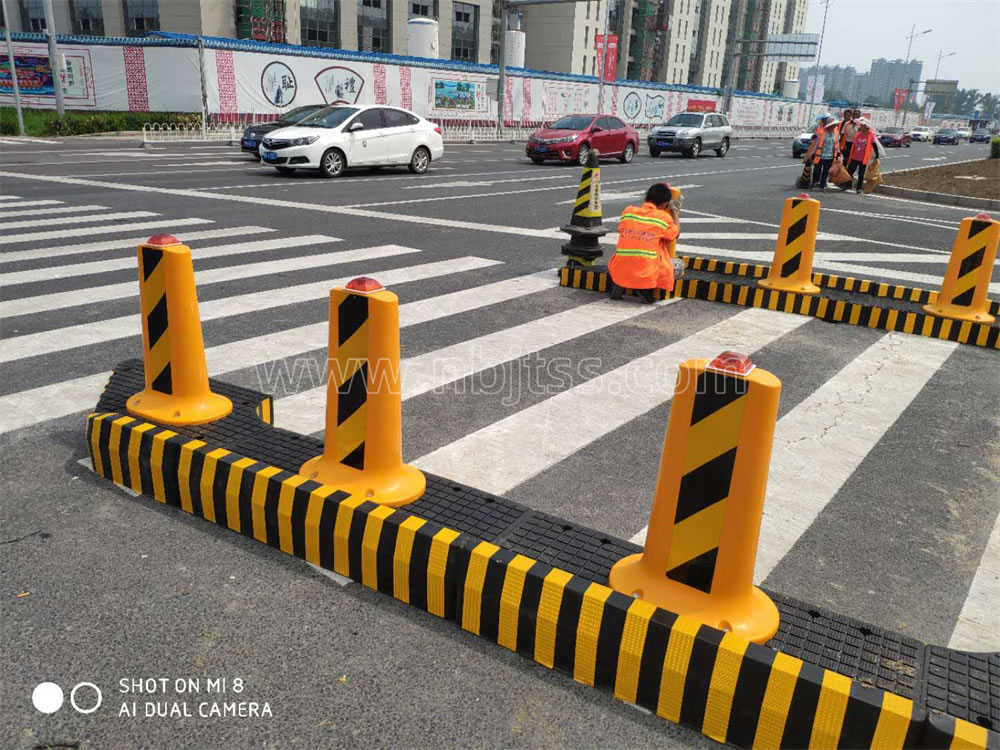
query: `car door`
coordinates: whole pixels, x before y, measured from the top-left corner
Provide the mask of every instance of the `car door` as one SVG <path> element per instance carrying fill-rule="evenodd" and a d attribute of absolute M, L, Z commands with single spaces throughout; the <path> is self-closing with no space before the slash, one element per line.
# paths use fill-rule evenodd
<path fill-rule="evenodd" d="M 722 136 L 721 119 L 716 115 L 707 115 L 705 118 L 706 134 L 703 140 L 703 145 L 706 147 L 717 148 L 721 146 Z"/>
<path fill-rule="evenodd" d="M 381 165 L 386 163 L 386 148 L 382 109 L 378 108 L 369 108 L 358 113 L 345 128 L 348 166 L 364 166 Z M 362 127 L 356 128 L 359 123 Z"/>
<path fill-rule="evenodd" d="M 614 147 L 614 134 L 606 117 L 600 117 L 592 124 L 601 130 L 597 132 L 592 133 L 590 141 L 592 148 L 596 148 L 603 155 L 608 155 L 616 153 Z"/>
<path fill-rule="evenodd" d="M 384 123 L 384 134 L 386 163 L 392 165 L 403 165 L 409 163 L 419 140 L 416 127 L 420 120 L 406 111 L 386 107 L 382 111 Z"/>
<path fill-rule="evenodd" d="M 611 132 L 614 133 L 614 146 L 616 154 L 624 152 L 628 136 L 624 123 L 613 117 L 607 117 Z"/>

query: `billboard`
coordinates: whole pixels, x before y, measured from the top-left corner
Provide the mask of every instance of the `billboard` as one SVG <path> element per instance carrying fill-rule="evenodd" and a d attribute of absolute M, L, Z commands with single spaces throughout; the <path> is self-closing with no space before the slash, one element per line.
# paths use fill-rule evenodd
<path fill-rule="evenodd" d="M 817 55 L 820 38 L 820 34 L 802 33 L 793 34 L 769 34 L 766 38 L 764 54 L 764 60 L 770 62 L 813 62 Z"/>
<path fill-rule="evenodd" d="M 20 94 L 25 104 L 53 104 L 55 96 L 54 78 L 47 47 L 40 45 L 14 46 L 14 62 Z M 96 107 L 89 50 L 74 48 L 60 55 L 63 61 L 62 88 L 66 105 L 74 107 Z M 5 54 L 0 59 L 0 102 L 14 99 L 9 57 Z"/>

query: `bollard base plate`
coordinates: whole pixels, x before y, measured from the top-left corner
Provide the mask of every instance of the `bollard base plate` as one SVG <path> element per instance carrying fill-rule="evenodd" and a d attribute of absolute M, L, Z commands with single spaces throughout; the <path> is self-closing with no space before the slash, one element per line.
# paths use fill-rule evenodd
<path fill-rule="evenodd" d="M 757 282 L 759 286 L 777 291 L 793 292 L 799 294 L 808 294 L 812 295 L 817 294 L 821 291 L 818 285 L 808 282 L 795 282 L 784 279 L 761 279 Z"/>
<path fill-rule="evenodd" d="M 756 643 L 765 644 L 777 633 L 779 625 L 779 612 L 773 601 L 756 586 L 749 587 L 745 593 L 737 596 L 714 596 L 667 578 L 663 571 L 655 569 L 640 553 L 620 559 L 610 570 L 609 585 L 617 591 L 703 623 L 720 630 L 729 632 Z"/>
<path fill-rule="evenodd" d="M 127 406 L 128 413 L 141 418 L 153 420 L 164 424 L 175 425 L 201 425 L 221 419 L 232 412 L 233 405 L 229 398 L 212 392 L 207 392 L 201 397 L 184 397 L 146 390 L 135 394 L 128 399 Z"/>
<path fill-rule="evenodd" d="M 945 304 L 925 304 L 922 309 L 927 313 L 936 316 L 957 320 L 977 323 L 992 324 L 996 319 L 994 316 L 986 312 L 973 312 L 967 307 Z"/>
<path fill-rule="evenodd" d="M 303 463 L 298 473 L 322 484 L 334 486 L 350 494 L 365 498 L 369 502 L 390 507 L 398 507 L 406 505 L 421 497 L 426 489 L 426 480 L 422 472 L 412 466 L 404 464 L 391 469 L 362 471 L 345 465 L 323 455 L 320 455 Z"/>

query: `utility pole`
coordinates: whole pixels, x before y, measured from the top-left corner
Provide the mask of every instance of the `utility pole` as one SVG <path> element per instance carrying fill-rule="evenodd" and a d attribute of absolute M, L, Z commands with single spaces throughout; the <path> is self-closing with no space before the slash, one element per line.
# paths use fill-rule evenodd
<path fill-rule="evenodd" d="M 813 92 L 810 100 L 807 118 L 807 127 L 811 125 L 813 120 L 813 111 L 816 100 L 820 64 L 821 62 L 822 48 L 825 37 L 825 30 L 827 21 L 828 11 L 835 0 L 824 0 L 824 11 L 823 20 L 815 67 L 814 80 Z"/>
<path fill-rule="evenodd" d="M 498 54 L 498 68 L 497 101 L 498 105 L 497 132 L 498 138 L 502 135 L 505 111 L 506 46 L 509 23 L 509 6 L 507 0 L 500 0 L 500 36 Z"/>
<path fill-rule="evenodd" d="M 52 5 L 52 0 L 43 0 L 49 51 L 49 62 L 52 75 L 57 115 L 61 118 L 64 114 L 64 104 L 62 78 L 62 67 L 56 46 L 56 35 L 54 17 Z"/>
<path fill-rule="evenodd" d="M 915 23 L 911 29 L 911 33 L 908 37 L 908 44 L 905 61 L 905 66 L 908 68 L 910 61 L 910 57 L 913 41 L 916 37 L 931 33 L 932 29 L 928 29 L 918 33 L 915 32 Z M 904 101 L 903 105 L 898 112 L 905 112 L 906 105 L 906 101 Z M 898 126 L 899 120 L 899 115 L 897 112 L 896 122 Z M 909 98 L 909 91 L 908 89 L 907 97 L 907 102 Z"/>
<path fill-rule="evenodd" d="M 25 136 L 25 129 L 24 125 L 23 114 L 14 56 L 9 27 L 10 21 L 6 0 L 0 0 L 0 8 L 2 8 L 5 24 L 5 34 L 9 65 L 12 82 L 19 132 L 20 136 Z"/>
<path fill-rule="evenodd" d="M 723 105 L 723 113 L 730 114 L 732 102 L 732 94 L 736 79 L 736 74 L 739 63 L 739 52 L 737 52 L 737 40 L 742 38 L 745 21 L 746 0 L 734 0 L 734 5 L 731 11 L 731 18 L 735 12 L 736 21 L 734 32 L 730 34 L 727 40 L 726 58 L 729 62 L 729 71 L 726 77 L 725 95 Z"/>
<path fill-rule="evenodd" d="M 611 0 L 604 0 L 605 4 L 604 32 L 604 43 L 602 53 L 604 59 L 600 63 L 599 70 L 600 74 L 599 81 L 598 114 L 604 113 L 604 98 L 605 78 L 607 73 L 606 66 L 608 60 L 609 38 L 610 16 Z"/>
<path fill-rule="evenodd" d="M 953 56 L 957 53 L 953 52 L 945 54 L 942 49 L 937 57 L 937 62 L 934 79 L 937 80 L 939 76 L 940 65 L 942 60 L 948 57 Z"/>

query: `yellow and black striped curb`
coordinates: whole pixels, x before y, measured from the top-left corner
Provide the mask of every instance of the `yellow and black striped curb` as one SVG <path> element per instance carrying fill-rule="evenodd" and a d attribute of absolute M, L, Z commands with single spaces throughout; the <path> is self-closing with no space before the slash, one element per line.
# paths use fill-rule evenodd
<path fill-rule="evenodd" d="M 820 287 L 916 303 L 923 304 L 937 301 L 938 292 L 929 290 L 833 274 L 828 274 L 813 272 L 811 281 Z M 682 256 L 685 267 L 694 270 L 759 279 L 767 277 L 771 266 L 697 256 Z M 989 313 L 995 316 L 1000 316 L 1000 300 L 989 300 Z"/>
<path fill-rule="evenodd" d="M 615 696 L 724 742 L 744 747 L 913 747 L 998 748 L 998 734 L 968 721 L 930 712 L 910 699 L 864 685 L 838 673 L 676 615 L 598 583 L 400 509 L 382 506 L 259 460 L 118 412 L 99 412 L 87 418 L 87 439 L 95 473 L 116 483 L 332 571 L 440 617 L 549 668 L 559 669 L 580 683 L 612 691 Z"/>
<path fill-rule="evenodd" d="M 892 306 L 889 298 L 886 307 L 834 299 L 820 295 L 803 295 L 721 280 L 682 278 L 676 281 L 673 291 L 653 290 L 657 300 L 668 297 L 698 299 L 810 316 L 829 322 L 844 323 L 875 329 L 900 332 L 1000 350 L 1000 326 L 947 319 L 917 311 L 899 309 Z M 601 292 L 608 291 L 610 281 L 605 268 L 586 269 L 563 267 L 559 272 L 561 286 Z"/>

